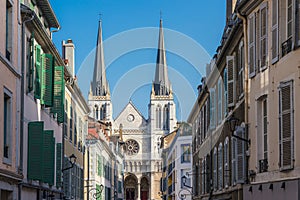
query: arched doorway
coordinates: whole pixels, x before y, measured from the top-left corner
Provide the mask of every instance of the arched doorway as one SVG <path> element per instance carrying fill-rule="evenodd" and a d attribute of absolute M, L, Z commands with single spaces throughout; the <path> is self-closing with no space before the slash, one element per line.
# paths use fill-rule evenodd
<path fill-rule="evenodd" d="M 125 199 L 128 200 L 135 200 L 137 199 L 137 195 L 138 187 L 137 189 L 138 184 L 137 177 L 135 175 L 132 174 L 128 175 L 125 179 L 124 185 L 125 193 Z"/>
<path fill-rule="evenodd" d="M 140 184 L 141 190 L 140 189 L 141 193 L 140 197 L 141 195 L 141 200 L 148 200 L 149 196 L 149 182 L 147 178 L 146 177 L 142 177 L 141 180 Z"/>

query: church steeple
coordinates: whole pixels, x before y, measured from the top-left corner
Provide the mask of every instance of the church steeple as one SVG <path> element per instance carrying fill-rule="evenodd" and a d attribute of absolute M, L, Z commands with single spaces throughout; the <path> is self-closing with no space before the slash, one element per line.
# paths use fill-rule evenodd
<path fill-rule="evenodd" d="M 164 42 L 164 36 L 162 24 L 162 19 L 160 19 L 159 37 L 158 46 L 157 58 L 156 67 L 155 77 L 153 85 L 154 89 L 154 95 L 163 95 L 163 96 L 172 94 L 171 93 L 171 88 L 168 77 L 167 66 L 165 49 Z"/>
<path fill-rule="evenodd" d="M 99 23 L 97 40 L 97 44 L 95 57 L 94 68 L 93 81 L 91 87 L 93 96 L 106 96 L 110 94 L 109 87 L 106 77 L 105 67 L 104 56 L 103 46 L 102 33 L 102 22 L 100 19 Z"/>

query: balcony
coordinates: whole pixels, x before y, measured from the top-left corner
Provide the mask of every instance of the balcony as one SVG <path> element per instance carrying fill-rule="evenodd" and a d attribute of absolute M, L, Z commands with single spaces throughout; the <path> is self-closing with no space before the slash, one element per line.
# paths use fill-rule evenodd
<path fill-rule="evenodd" d="M 289 38 L 289 39 L 282 43 L 281 47 L 282 51 L 282 57 L 283 57 L 290 52 L 291 52 L 292 48 L 292 43 L 293 45 L 292 41 L 292 37 Z"/>

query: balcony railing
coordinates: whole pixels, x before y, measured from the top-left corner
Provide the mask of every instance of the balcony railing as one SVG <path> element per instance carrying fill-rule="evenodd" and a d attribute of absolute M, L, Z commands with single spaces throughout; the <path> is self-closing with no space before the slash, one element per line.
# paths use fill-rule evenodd
<path fill-rule="evenodd" d="M 289 39 L 282 43 L 281 50 L 282 48 L 282 57 L 289 53 L 290 51 L 291 53 L 292 47 L 292 37 L 289 38 Z"/>

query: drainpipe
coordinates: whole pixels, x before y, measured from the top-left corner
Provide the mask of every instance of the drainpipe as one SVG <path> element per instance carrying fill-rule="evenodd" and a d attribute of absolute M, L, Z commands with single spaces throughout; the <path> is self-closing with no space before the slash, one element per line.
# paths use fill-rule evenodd
<path fill-rule="evenodd" d="M 20 117 L 20 157 L 19 170 L 22 174 L 23 172 L 23 153 L 24 143 L 23 139 L 24 135 L 24 101 L 25 95 L 24 97 L 25 85 L 24 73 L 25 69 L 25 29 L 25 23 L 26 23 L 33 20 L 34 19 L 34 15 L 31 9 L 26 6 L 24 10 L 26 12 L 26 16 L 27 14 L 31 15 L 31 18 L 28 19 L 21 22 L 21 67 L 21 94 Z M 22 196 L 21 194 L 22 186 L 22 182 L 20 185 L 19 183 L 18 199 L 21 200 Z M 19 7 L 19 12 L 21 12 L 21 10 Z M 18 18 L 18 22 L 20 25 L 20 22 Z"/>
<path fill-rule="evenodd" d="M 238 19 L 239 17 L 243 22 L 244 43 L 245 60 L 244 78 L 244 86 L 245 104 L 244 109 L 245 117 L 244 115 L 245 123 L 245 133 L 247 139 L 249 136 L 249 121 L 248 117 L 249 97 L 249 86 L 248 59 L 248 37 L 247 20 L 246 16 L 240 13 L 239 9 L 237 12 Z M 246 162 L 246 183 L 249 184 L 249 177 L 248 173 L 249 163 L 249 157 L 250 155 L 248 154 L 249 150 L 249 145 L 250 144 L 246 143 L 247 150 L 246 157 L 247 157 Z"/>

